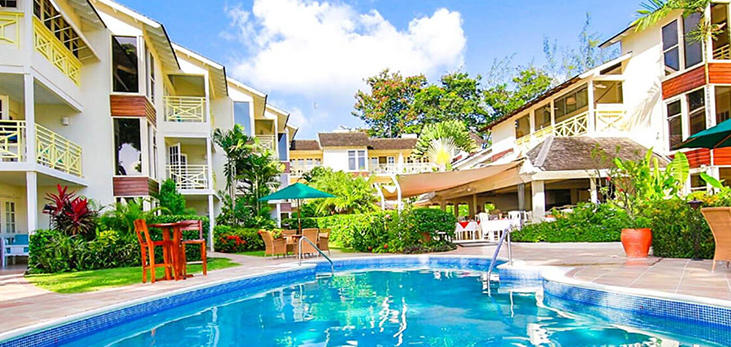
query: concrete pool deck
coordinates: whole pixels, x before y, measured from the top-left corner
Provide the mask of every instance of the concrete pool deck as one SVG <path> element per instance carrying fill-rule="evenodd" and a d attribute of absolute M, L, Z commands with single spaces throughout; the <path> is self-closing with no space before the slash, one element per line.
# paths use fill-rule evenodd
<path fill-rule="evenodd" d="M 513 244 L 513 258 L 525 266 L 544 266 L 574 268 L 565 275 L 579 281 L 604 285 L 650 290 L 670 294 L 681 294 L 728 301 L 731 307 L 731 285 L 729 281 L 731 270 L 719 263 L 714 274 L 710 272 L 711 262 L 660 258 L 652 257 L 640 260 L 626 259 L 620 243 L 602 243 L 596 244 L 578 243 L 574 244 Z M 0 334 L 13 330 L 46 323 L 90 311 L 198 285 L 298 266 L 294 258 L 268 260 L 260 257 L 213 253 L 214 257 L 228 257 L 241 264 L 241 266 L 209 272 L 207 277 L 199 276 L 183 281 L 161 281 L 154 284 L 139 284 L 79 294 L 59 294 L 38 288 L 26 281 L 17 270 L 0 272 L 0 316 L 13 318 L 0 320 Z M 495 246 L 484 246 L 462 247 L 443 255 L 459 255 L 492 256 Z M 333 258 L 360 257 L 373 255 L 358 253 L 342 253 L 333 251 Z M 501 250 L 501 257 L 507 257 L 507 250 Z"/>

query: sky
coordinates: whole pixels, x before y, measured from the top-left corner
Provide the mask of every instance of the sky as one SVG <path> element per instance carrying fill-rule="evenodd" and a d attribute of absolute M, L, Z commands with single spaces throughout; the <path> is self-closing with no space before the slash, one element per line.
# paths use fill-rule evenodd
<path fill-rule="evenodd" d="M 442 74 L 459 70 L 475 75 L 488 73 L 495 60 L 511 56 L 513 65 L 544 65 L 543 42 L 545 36 L 561 46 L 575 47 L 588 12 L 591 16 L 591 30 L 606 39 L 621 31 L 634 19 L 641 0 L 534 0 L 512 1 L 484 0 L 344 0 L 340 1 L 328 0 L 117 0 L 125 5 L 163 24 L 173 41 L 226 66 L 228 75 L 267 94 L 269 103 L 290 112 L 290 122 L 300 128 L 295 139 L 312 139 L 319 132 L 329 132 L 341 126 L 362 127 L 363 123 L 351 114 L 357 90 L 367 90 L 365 79 L 386 68 L 408 75 L 424 73 L 431 83 L 436 83 Z"/>

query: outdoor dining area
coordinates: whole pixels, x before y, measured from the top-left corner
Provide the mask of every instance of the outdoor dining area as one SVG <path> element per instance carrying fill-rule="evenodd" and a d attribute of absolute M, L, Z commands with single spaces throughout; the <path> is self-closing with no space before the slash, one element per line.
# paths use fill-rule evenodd
<path fill-rule="evenodd" d="M 479 213 L 472 218 L 458 220 L 455 226 L 455 237 L 454 241 L 482 241 L 495 242 L 501 237 L 503 232 L 520 229 L 524 222 L 530 219 L 529 212 L 523 211 L 511 211 L 506 214 L 498 212 L 491 214 L 484 213 Z"/>
<path fill-rule="evenodd" d="M 315 244 L 320 251 L 327 251 L 330 255 L 329 242 L 329 238 L 331 229 L 306 228 L 300 233 L 296 230 L 283 230 L 279 233 L 266 230 L 260 230 L 259 234 L 263 238 L 265 246 L 265 256 L 272 257 L 287 257 L 291 255 L 297 257 L 313 256 L 319 253 L 313 244 Z M 313 242 L 302 242 L 302 237 Z"/>

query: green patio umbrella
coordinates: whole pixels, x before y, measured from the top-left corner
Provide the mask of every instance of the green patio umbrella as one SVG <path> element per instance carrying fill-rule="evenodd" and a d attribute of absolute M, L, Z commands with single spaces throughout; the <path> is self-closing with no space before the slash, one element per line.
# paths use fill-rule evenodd
<path fill-rule="evenodd" d="M 711 128 L 702 131 L 691 136 L 685 141 L 674 147 L 673 149 L 694 148 L 706 148 L 711 149 L 723 147 L 731 147 L 731 119 L 723 122 Z"/>
<path fill-rule="evenodd" d="M 276 192 L 259 199 L 259 201 L 281 200 L 286 199 L 293 199 L 297 200 L 298 210 L 298 230 L 301 234 L 301 200 L 305 199 L 324 198 L 329 198 L 336 197 L 331 194 L 324 192 L 300 183 L 296 183 Z"/>

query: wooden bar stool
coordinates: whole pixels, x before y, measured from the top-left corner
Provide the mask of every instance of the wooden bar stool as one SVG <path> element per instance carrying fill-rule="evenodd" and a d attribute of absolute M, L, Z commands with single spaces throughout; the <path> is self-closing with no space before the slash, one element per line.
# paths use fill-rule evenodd
<path fill-rule="evenodd" d="M 147 276 L 147 270 L 150 269 L 151 283 L 155 283 L 156 279 L 156 267 L 163 267 L 165 271 L 165 280 L 171 280 L 171 273 L 177 278 L 174 270 L 172 261 L 173 243 L 171 240 L 155 241 L 152 240 L 145 220 L 140 219 L 134 222 L 135 229 L 141 249 L 142 275 L 142 282 L 146 284 Z M 155 255 L 155 247 L 162 247 L 163 255 L 163 263 L 156 264 Z"/>
<path fill-rule="evenodd" d="M 181 229 L 182 232 L 186 231 L 195 230 L 199 231 L 199 239 L 191 239 L 189 240 L 183 239 L 182 244 L 182 250 L 184 269 L 184 276 L 188 277 L 187 272 L 187 264 L 189 264 L 186 257 L 186 245 L 199 245 L 200 247 L 201 259 L 203 275 L 207 275 L 207 263 L 206 242 L 205 238 L 203 234 L 202 221 L 198 220 L 189 220 L 189 221 L 182 222 L 186 224 Z"/>

